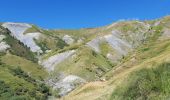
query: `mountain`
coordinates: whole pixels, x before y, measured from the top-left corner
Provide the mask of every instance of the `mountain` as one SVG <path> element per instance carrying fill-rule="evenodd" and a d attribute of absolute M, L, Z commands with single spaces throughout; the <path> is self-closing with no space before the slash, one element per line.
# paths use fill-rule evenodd
<path fill-rule="evenodd" d="M 119 21 L 106 26 L 95 28 L 90 28 L 75 30 L 51 30 L 43 29 L 35 25 L 26 23 L 21 23 L 5 22 L 0 24 L 0 85 L 0 99 L 29 99 L 44 100 L 48 99 L 75 100 L 120 100 L 129 99 L 127 100 L 136 99 L 166 99 L 169 97 L 170 87 L 169 81 L 170 75 L 170 66 L 169 62 L 170 58 L 169 54 L 170 48 L 170 17 L 167 16 L 159 19 L 143 21 L 136 20 L 126 21 Z"/>

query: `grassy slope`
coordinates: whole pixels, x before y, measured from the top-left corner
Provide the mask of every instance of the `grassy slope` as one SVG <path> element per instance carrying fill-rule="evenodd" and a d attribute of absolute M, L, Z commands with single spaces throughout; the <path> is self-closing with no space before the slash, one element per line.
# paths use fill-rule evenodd
<path fill-rule="evenodd" d="M 153 30 L 156 30 L 154 36 L 148 39 L 148 41 L 134 52 L 123 59 L 121 63 L 112 69 L 113 65 L 104 57 L 109 52 L 115 53 L 106 43 L 100 45 L 101 50 L 103 54 L 97 54 L 89 48 L 82 46 L 85 43 L 97 36 L 105 35 L 110 33 L 115 26 L 108 29 L 104 29 L 108 27 L 91 29 L 71 30 L 60 30 L 52 31 L 40 30 L 35 27 L 27 30 L 25 34 L 31 32 L 41 32 L 45 35 L 50 37 L 46 38 L 39 41 L 36 41 L 42 48 L 46 46 L 54 51 L 48 54 L 47 53 L 47 57 L 62 52 L 73 49 L 77 49 L 78 51 L 76 56 L 72 59 L 68 59 L 61 63 L 56 67 L 56 71 L 58 72 L 62 71 L 68 74 L 74 74 L 82 77 L 89 81 L 96 80 L 102 77 L 108 79 L 108 81 L 104 82 L 99 81 L 87 83 L 87 84 L 75 90 L 64 98 L 69 99 L 71 98 L 79 100 L 81 99 L 84 100 L 99 99 L 103 100 L 105 99 L 109 99 L 113 92 L 116 86 L 123 82 L 128 76 L 132 72 L 147 67 L 154 67 L 153 63 L 159 64 L 165 61 L 169 61 L 169 49 L 170 51 L 169 44 L 170 44 L 169 40 L 157 40 L 160 34 L 161 27 L 153 27 Z M 7 54 L 0 59 L 10 68 L 19 66 L 23 70 L 26 72 L 31 72 L 32 76 L 39 79 L 39 76 L 45 77 L 48 74 L 35 63 L 31 63 L 33 62 L 17 56 Z M 63 41 L 58 37 L 62 37 L 65 33 L 66 34 L 70 35 L 77 40 L 83 37 L 85 40 L 85 42 L 81 44 L 74 44 L 69 46 L 63 43 Z M 136 31 L 133 26 L 137 23 L 135 22 L 129 26 L 130 22 L 125 22 L 118 25 L 116 29 L 119 29 L 126 33 L 126 32 L 130 30 L 132 31 Z M 8 68 L 4 68 L 2 72 L 2 78 L 5 81 L 9 81 L 8 78 L 12 81 L 15 80 L 14 76 L 10 73 Z M 14 50 L 18 53 L 21 51 L 15 46 Z M 22 79 L 17 80 L 17 81 L 22 83 Z M 32 87 L 32 83 L 27 83 L 31 85 L 29 86 Z M 121 27 L 121 24 L 123 24 L 124 27 Z M 126 40 L 129 40 L 128 35 Z M 5 75 L 6 78 L 3 78 L 3 75 Z M 164 23 L 167 27 L 169 25 Z M 168 19 L 164 20 L 168 22 Z M 8 43 L 12 43 L 10 38 L 10 42 Z M 22 56 L 26 58 L 28 57 Z M 102 75 L 105 74 L 105 76 Z"/>
<path fill-rule="evenodd" d="M 80 87 L 68 95 L 69 96 L 64 97 L 64 99 L 71 98 L 73 98 L 73 100 L 80 100 L 78 99 L 85 100 L 91 100 L 98 99 L 105 100 L 110 99 L 110 97 L 114 89 L 122 83 L 127 83 L 123 81 L 128 78 L 128 75 L 137 70 L 139 70 L 143 68 L 155 67 L 155 65 L 158 65 L 162 63 L 163 62 L 169 62 L 170 60 L 170 47 L 168 46 L 163 52 L 155 56 L 150 58 L 150 57 L 140 62 L 136 62 L 132 61 L 131 62 L 132 56 L 128 58 L 126 62 L 117 66 L 107 74 L 105 75 L 109 77 L 109 80 L 105 82 L 92 82 L 88 83 L 85 85 L 81 87 Z M 154 52 L 154 50 L 151 49 L 149 50 Z M 164 44 L 164 41 L 163 41 L 160 43 Z M 157 51 L 156 49 L 155 53 Z M 156 47 L 159 48 L 158 46 Z M 159 45 L 161 44 L 157 44 Z M 147 52 L 149 52 L 148 50 Z"/>
<path fill-rule="evenodd" d="M 166 25 L 170 23 L 170 17 L 166 17 L 160 21 L 160 26 L 152 28 L 157 31 L 154 32 L 157 34 L 150 39 L 149 40 L 147 44 L 138 49 L 138 54 L 141 54 L 138 56 L 138 60 L 143 61 L 147 61 L 145 60 L 156 58 L 155 60 L 150 63 L 152 64 L 145 65 L 146 67 L 150 66 L 150 68 L 146 69 L 143 68 L 130 74 L 130 76 L 126 79 L 125 79 L 123 84 L 122 82 L 120 86 L 123 86 L 121 87 L 117 87 L 116 90 L 114 90 L 111 96 L 110 100 L 125 100 L 126 97 L 126 100 L 136 99 L 155 100 L 168 100 L 170 91 L 170 86 L 169 81 L 170 75 L 169 70 L 170 66 L 169 61 L 169 57 L 166 56 L 169 54 L 170 46 L 170 40 L 165 38 L 166 39 L 161 39 L 159 38 L 161 31 L 162 27 L 167 28 L 169 28 L 170 27 Z M 157 61 L 161 59 L 159 58 L 164 58 L 160 61 Z M 154 41 L 157 40 L 156 42 Z M 163 57 L 168 57 L 166 58 Z"/>
<path fill-rule="evenodd" d="M 170 79 L 169 81 L 170 75 L 170 63 L 166 63 L 167 62 L 154 66 L 157 68 L 142 69 L 136 72 L 133 72 L 126 81 L 126 84 L 122 84 L 122 87 L 119 87 L 113 92 L 111 97 L 110 100 L 135 100 L 139 99 L 144 100 L 165 100 L 169 98 L 170 96 Z"/>
<path fill-rule="evenodd" d="M 67 96 L 66 96 L 61 99 L 68 100 L 66 99 L 71 98 L 74 100 L 106 100 L 111 99 L 116 100 L 122 97 L 124 98 L 129 96 L 134 96 L 135 99 L 135 91 L 130 88 L 135 86 L 138 89 L 140 84 L 134 84 L 126 86 L 124 90 L 123 90 L 115 95 L 114 93 L 115 89 L 119 86 L 125 86 L 125 84 L 132 82 L 130 80 L 136 80 L 141 78 L 139 75 L 144 75 L 146 77 L 142 77 L 144 78 L 149 77 L 154 78 L 143 71 L 143 68 L 148 68 L 161 67 L 160 63 L 161 64 L 165 62 L 170 62 L 170 40 L 159 40 L 159 35 L 160 37 L 161 31 L 159 30 L 163 29 L 159 26 L 157 27 L 153 27 L 154 31 L 155 29 L 153 36 L 149 38 L 147 42 L 131 54 L 124 59 L 123 58 L 122 63 L 121 63 L 115 67 L 104 76 L 104 78 L 108 79 L 108 81 L 102 82 L 101 81 L 93 82 L 88 83 L 83 86 L 81 86 L 75 90 Z M 169 89 L 169 84 L 165 84 L 168 85 L 167 86 L 159 84 L 161 80 L 165 83 L 169 80 L 163 80 L 161 79 L 167 79 L 169 78 L 168 73 L 168 67 L 166 65 L 165 68 L 159 68 L 151 70 L 149 69 L 144 71 L 150 72 L 154 72 L 156 76 L 158 71 L 159 74 L 159 70 L 163 70 L 160 74 L 164 71 L 168 74 L 162 75 L 163 78 L 158 77 L 159 81 L 158 80 L 155 84 L 158 84 L 156 92 L 154 91 L 149 92 L 148 97 L 154 96 L 158 94 L 160 98 L 165 97 L 164 90 L 168 97 Z M 141 73 L 137 75 L 140 77 L 137 77 L 139 78 L 128 76 L 133 72 L 140 71 L 141 69 Z M 150 83 L 146 79 L 146 84 L 145 83 L 141 83 L 141 85 L 145 86 Z M 149 89 L 152 89 L 154 84 L 151 84 Z M 116 91 L 120 90 L 120 88 L 119 87 Z M 159 89 L 163 89 L 160 92 Z M 127 78 L 129 82 L 127 82 Z M 135 75 L 136 75 L 138 74 L 134 74 Z M 142 87 L 145 88 L 147 87 Z"/>
<path fill-rule="evenodd" d="M 42 36 L 37 40 L 35 40 L 36 44 L 43 50 L 44 53 L 45 51 L 50 49 L 51 50 L 57 50 L 62 49 L 66 46 L 68 46 L 65 42 L 56 35 L 55 35 L 51 32 L 50 31 L 39 28 L 38 26 L 32 25 L 32 27 L 28 29 L 24 32 L 24 34 L 37 32 L 42 33 Z"/>
<path fill-rule="evenodd" d="M 48 49 L 54 50 L 58 50 L 63 49 L 63 48 L 68 46 L 68 44 L 67 44 L 61 39 L 56 35 L 53 35 L 53 33 L 49 31 L 45 30 L 41 30 L 40 34 L 41 33 L 44 35 L 37 41 L 36 41 L 39 46 L 43 49 L 45 47 Z"/>
<path fill-rule="evenodd" d="M 56 66 L 56 72 L 64 72 L 68 74 L 72 74 L 77 75 L 89 81 L 96 80 L 94 79 L 99 79 L 99 77 L 100 77 L 105 73 L 112 68 L 112 66 L 106 58 L 101 55 L 98 54 L 92 51 L 91 49 L 84 46 L 80 48 L 77 51 L 76 56 L 72 57 L 73 58 L 68 59 L 65 61 Z"/>
<path fill-rule="evenodd" d="M 39 81 L 36 80 L 41 79 L 42 82 L 42 80 L 46 77 L 47 73 L 36 64 L 23 58 L 18 57 L 13 55 L 8 54 L 4 56 L 2 55 L 0 62 L 0 99 L 5 100 L 30 100 L 35 99 L 40 100 L 38 99 L 45 100 L 49 94 L 49 88 Z M 29 73 L 30 71 L 30 75 Z M 41 75 L 41 78 L 40 77 Z"/>
<path fill-rule="evenodd" d="M 37 32 L 41 32 L 41 29 L 34 25 L 32 25 L 32 27 L 28 29 L 24 32 L 24 34 Z"/>
<path fill-rule="evenodd" d="M 56 35 L 62 37 L 65 35 L 70 35 L 71 36 L 76 40 L 80 39 L 81 38 L 85 38 L 85 41 L 87 39 L 99 31 L 101 30 L 96 28 L 95 28 L 93 29 L 87 29 L 73 30 L 54 30 L 50 31 L 55 34 L 52 35 Z"/>
<path fill-rule="evenodd" d="M 2 57 L 1 56 L 1 61 L 6 64 L 9 65 L 11 65 L 17 67 L 21 67 L 21 70 L 22 68 L 25 72 L 29 72 L 32 76 L 33 74 L 33 77 L 40 78 L 40 77 L 45 78 L 49 75 L 48 74 L 41 66 L 36 63 L 33 63 L 33 62 L 17 56 L 9 54 L 6 55 Z"/>
<path fill-rule="evenodd" d="M 75 45 L 75 44 L 65 48 L 63 50 L 51 52 L 48 54 L 44 56 L 44 58 L 48 58 L 50 56 L 60 52 L 60 51 L 62 52 L 73 49 L 77 50 L 76 57 L 68 59 L 65 61 L 56 66 L 56 72 L 64 72 L 68 74 L 74 74 L 82 77 L 89 81 L 95 80 L 99 80 L 104 74 L 114 67 L 115 64 L 111 63 L 106 57 L 108 52 L 109 53 L 114 55 L 115 52 L 111 46 L 106 42 L 101 43 L 100 45 L 101 53 L 96 53 L 94 52 L 89 48 L 83 45 L 88 42 L 88 41 L 97 37 L 97 36 L 101 36 L 109 34 L 111 34 L 113 29 L 124 30 L 122 31 L 126 33 L 122 33 L 122 35 L 126 35 L 128 29 L 130 32 L 136 32 L 136 28 L 136 23 L 138 24 L 137 26 L 141 26 L 140 27 L 139 29 L 143 29 L 143 26 L 135 21 L 133 22 L 122 22 L 118 24 L 115 26 L 109 28 L 109 29 L 106 27 L 90 29 L 73 30 L 72 31 L 68 30 L 58 30 L 52 31 L 56 34 L 60 36 L 61 35 L 67 34 L 73 36 L 79 37 L 86 37 L 86 42 L 81 44 Z M 123 26 L 124 27 L 129 26 L 125 29 L 118 29 Z M 92 36 L 88 37 L 85 36 L 91 35 Z"/>
<path fill-rule="evenodd" d="M 4 40 L 5 42 L 11 46 L 8 53 L 2 53 L 0 56 L 0 99 L 5 100 L 28 100 L 35 99 L 40 100 L 38 99 L 45 100 L 49 94 L 49 89 L 44 83 L 43 85 L 43 80 L 48 77 L 48 73 L 40 66 L 37 63 L 37 58 L 34 56 L 37 54 L 32 53 L 28 47 L 24 46 L 25 45 L 10 35 L 10 32 L 6 29 L 2 27 L 0 27 L 1 29 L 1 34 L 5 35 L 6 37 Z"/>

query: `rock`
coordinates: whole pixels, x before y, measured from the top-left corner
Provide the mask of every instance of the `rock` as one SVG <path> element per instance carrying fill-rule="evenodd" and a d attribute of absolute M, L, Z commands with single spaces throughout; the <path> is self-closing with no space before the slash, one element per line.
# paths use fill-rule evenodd
<path fill-rule="evenodd" d="M 31 33 L 23 34 L 26 30 L 32 27 L 31 25 L 23 23 L 16 23 L 6 22 L 8 23 L 4 23 L 2 26 L 9 29 L 10 30 L 12 34 L 11 35 L 15 37 L 17 39 L 23 43 L 28 47 L 30 47 L 31 51 L 34 52 L 42 53 L 42 51 L 40 47 L 35 43 L 34 39 L 38 39 L 38 38 L 41 33 Z"/>
<path fill-rule="evenodd" d="M 153 26 L 158 26 L 161 22 L 162 21 L 156 21 Z"/>
<path fill-rule="evenodd" d="M 74 43 L 74 39 L 70 36 L 69 35 L 65 35 L 62 39 L 64 41 L 68 44 L 73 44 Z"/>
<path fill-rule="evenodd" d="M 117 36 L 115 35 L 117 35 L 115 31 L 113 31 L 113 34 L 111 34 L 104 36 L 105 39 L 112 48 L 117 51 L 117 53 L 121 54 L 122 55 L 126 55 L 128 51 L 131 47 L 131 45 L 127 42 L 121 39 Z"/>
<path fill-rule="evenodd" d="M 0 35 L 0 42 L 4 39 L 7 37 L 4 35 Z"/>
<path fill-rule="evenodd" d="M 4 41 L 2 40 L 6 38 L 5 35 L 0 35 L 0 52 L 4 52 L 8 49 L 11 47 Z"/>
<path fill-rule="evenodd" d="M 100 43 L 102 42 L 103 38 L 104 37 L 98 37 L 94 39 L 87 43 L 86 45 L 91 48 L 96 52 L 100 53 Z"/>
<path fill-rule="evenodd" d="M 121 55 L 125 55 L 131 47 L 131 45 L 127 42 L 126 41 L 121 39 L 120 37 L 119 39 L 118 31 L 113 31 L 112 34 L 109 34 L 104 36 L 98 37 L 94 39 L 87 43 L 87 46 L 91 48 L 95 51 L 99 53 L 100 53 L 100 43 L 104 41 L 108 43 L 113 49 L 117 51 L 117 53 L 120 53 Z"/>
<path fill-rule="evenodd" d="M 170 29 L 166 28 L 163 29 L 163 33 L 159 38 L 160 40 L 169 39 L 170 37 Z"/>
<path fill-rule="evenodd" d="M 145 40 L 147 36 L 145 35 L 146 31 L 148 31 L 150 27 L 149 25 L 142 22 L 137 21 L 139 25 L 139 26 L 143 27 L 140 29 L 137 29 L 139 30 L 134 32 L 128 31 L 127 33 L 123 33 L 117 30 L 113 30 L 112 33 L 113 34 L 108 34 L 103 36 L 97 37 L 87 43 L 86 45 L 96 52 L 99 53 L 101 53 L 100 50 L 101 52 L 100 48 L 100 44 L 103 42 L 107 42 L 112 48 L 116 53 L 113 55 L 109 53 L 106 55 L 108 59 L 112 60 L 112 62 L 115 62 L 123 56 L 127 55 L 128 51 L 129 52 L 138 46 Z M 124 36 L 127 34 L 129 36 Z M 144 29 L 143 31 L 142 28 Z"/>
<path fill-rule="evenodd" d="M 59 95 L 62 96 L 66 95 L 67 94 L 77 87 L 77 86 L 82 84 L 86 82 L 85 80 L 77 76 L 73 75 L 69 75 L 67 76 L 63 77 L 65 78 L 60 78 L 59 80 L 55 81 L 52 79 L 48 80 L 47 83 L 48 84 L 54 88 L 52 89 L 58 90 L 59 91 Z"/>
<path fill-rule="evenodd" d="M 86 39 L 83 38 L 81 38 L 76 41 L 79 43 L 84 43 L 82 42 Z"/>
<path fill-rule="evenodd" d="M 7 42 L 0 42 L 0 52 L 4 52 L 9 48 L 11 47 L 7 44 L 5 43 Z"/>
<path fill-rule="evenodd" d="M 75 52 L 75 50 L 70 50 L 72 51 L 68 51 L 54 55 L 50 57 L 47 59 L 42 60 L 40 63 L 40 65 L 44 66 L 49 72 L 54 70 L 55 66 L 63 61 L 74 54 Z"/>

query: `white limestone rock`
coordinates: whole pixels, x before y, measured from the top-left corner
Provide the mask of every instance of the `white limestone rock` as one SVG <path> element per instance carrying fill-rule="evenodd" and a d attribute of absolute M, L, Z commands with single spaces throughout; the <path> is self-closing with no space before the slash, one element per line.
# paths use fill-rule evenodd
<path fill-rule="evenodd" d="M 0 52 L 4 52 L 8 49 L 11 47 L 4 41 L 3 40 L 7 37 L 4 35 L 0 35 Z"/>
<path fill-rule="evenodd" d="M 112 34 L 109 34 L 104 36 L 98 37 L 94 39 L 87 43 L 87 46 L 91 48 L 95 51 L 99 53 L 100 53 L 100 43 L 104 41 L 108 43 L 113 49 L 117 51 L 117 53 L 119 53 L 123 55 L 125 55 L 127 52 L 131 47 L 131 45 L 126 41 L 120 38 L 118 31 L 113 31 Z"/>
<path fill-rule="evenodd" d="M 170 37 L 170 29 L 168 28 L 164 28 L 163 30 L 163 34 L 158 38 L 161 40 L 169 39 Z"/>
<path fill-rule="evenodd" d="M 71 36 L 67 35 L 63 35 L 65 36 L 61 39 L 64 41 L 68 44 L 73 44 L 74 42 L 74 40 Z"/>
<path fill-rule="evenodd" d="M 77 43 L 83 43 L 85 39 L 83 38 L 81 38 L 77 40 Z"/>
<path fill-rule="evenodd" d="M 132 47 L 128 42 L 123 40 L 120 38 L 119 37 L 116 31 L 113 31 L 112 34 L 106 35 L 104 37 L 105 39 L 112 48 L 117 51 L 117 53 L 121 54 L 122 55 L 126 55 L 127 53 Z"/>
<path fill-rule="evenodd" d="M 4 40 L 3 39 L 7 38 L 6 37 L 5 35 L 0 35 L 0 42 Z"/>
<path fill-rule="evenodd" d="M 41 33 L 31 33 L 23 34 L 26 30 L 32 27 L 31 25 L 24 23 L 18 23 L 6 22 L 8 23 L 4 23 L 2 26 L 9 29 L 10 30 L 12 34 L 11 35 L 15 37 L 15 38 L 19 40 L 23 43 L 28 47 L 30 47 L 31 51 L 34 52 L 42 53 L 42 51 L 40 47 L 35 43 L 34 39 L 38 39 L 38 38 Z"/>
<path fill-rule="evenodd" d="M 74 50 L 70 50 L 72 51 L 68 51 L 54 55 L 50 57 L 47 59 L 42 60 L 40 63 L 40 64 L 46 68 L 49 72 L 54 70 L 55 66 L 63 61 L 74 54 L 76 51 Z"/>
<path fill-rule="evenodd" d="M 94 39 L 87 43 L 86 45 L 91 48 L 96 52 L 100 53 L 101 49 L 100 51 L 100 43 L 102 42 L 103 38 L 104 37 L 98 37 Z"/>
<path fill-rule="evenodd" d="M 59 91 L 59 95 L 62 96 L 66 95 L 67 94 L 77 87 L 77 86 L 82 84 L 86 82 L 85 80 L 75 75 L 69 75 L 64 77 L 63 77 L 57 80 L 53 79 L 48 80 L 47 83 L 48 84 L 54 88 L 52 89 L 54 89 Z"/>
<path fill-rule="evenodd" d="M 9 48 L 11 47 L 7 44 L 5 43 L 7 42 L 0 42 L 0 52 L 4 52 Z"/>

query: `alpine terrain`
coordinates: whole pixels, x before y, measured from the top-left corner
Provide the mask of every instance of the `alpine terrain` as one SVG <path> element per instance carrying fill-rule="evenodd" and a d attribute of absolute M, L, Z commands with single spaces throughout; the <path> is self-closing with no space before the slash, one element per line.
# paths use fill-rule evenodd
<path fill-rule="evenodd" d="M 44 29 L 32 24 L 25 23 L 5 22 L 0 22 L 0 100 L 168 100 L 170 97 L 170 15 L 159 19 L 142 21 L 138 20 L 132 20 L 118 21 L 106 26 L 94 28 L 89 28 L 62 30 L 57 29 L 55 30 Z"/>

